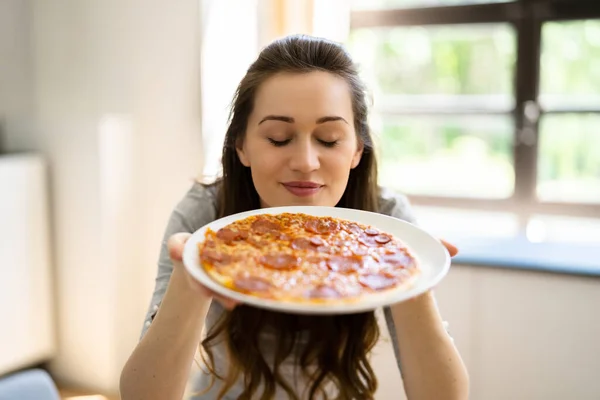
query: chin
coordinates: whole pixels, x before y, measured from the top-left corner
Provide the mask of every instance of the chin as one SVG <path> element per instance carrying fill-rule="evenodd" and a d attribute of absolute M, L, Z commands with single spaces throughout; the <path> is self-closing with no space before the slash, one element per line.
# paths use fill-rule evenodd
<path fill-rule="evenodd" d="M 289 204 L 291 205 L 306 206 L 322 206 L 331 207 L 335 206 L 336 203 L 332 203 L 326 199 L 320 198 L 319 196 L 316 196 L 312 197 L 304 197 L 302 198 L 298 197 L 294 199 L 293 204 Z"/>
<path fill-rule="evenodd" d="M 278 207 L 301 206 L 322 206 L 323 202 L 319 200 L 318 196 L 308 197 L 285 196 L 285 198 L 280 198 L 275 201 L 269 202 L 270 203 L 265 202 L 263 203 L 270 204 L 266 207 Z"/>
<path fill-rule="evenodd" d="M 311 196 L 296 196 L 283 189 L 281 192 L 271 194 L 277 196 L 268 200 L 271 201 L 261 201 L 264 207 L 277 207 L 300 206 L 327 206 L 334 207 L 337 203 L 332 200 L 329 196 L 324 196 L 325 193 L 321 192 Z"/>

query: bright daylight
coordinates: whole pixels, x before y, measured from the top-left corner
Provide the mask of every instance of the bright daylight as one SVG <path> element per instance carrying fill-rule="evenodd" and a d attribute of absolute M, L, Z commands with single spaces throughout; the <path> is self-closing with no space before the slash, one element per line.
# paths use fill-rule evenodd
<path fill-rule="evenodd" d="M 0 315 L 0 400 L 600 400 L 600 171 L 600 0 L 0 0 Z"/>

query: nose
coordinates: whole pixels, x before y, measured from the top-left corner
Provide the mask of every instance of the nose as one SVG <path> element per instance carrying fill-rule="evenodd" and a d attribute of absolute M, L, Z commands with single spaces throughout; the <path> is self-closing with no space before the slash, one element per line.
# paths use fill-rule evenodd
<path fill-rule="evenodd" d="M 295 171 L 303 173 L 309 173 L 319 169 L 320 165 L 320 156 L 319 151 L 309 138 L 305 140 L 299 140 L 292 149 L 292 153 L 290 161 L 290 168 Z"/>

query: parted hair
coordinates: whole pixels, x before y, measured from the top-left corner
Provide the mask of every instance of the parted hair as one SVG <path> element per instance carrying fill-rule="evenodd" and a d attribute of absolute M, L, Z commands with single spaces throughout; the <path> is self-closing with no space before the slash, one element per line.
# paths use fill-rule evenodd
<path fill-rule="evenodd" d="M 222 382 L 219 399 L 223 398 L 239 378 L 244 382 L 244 390 L 239 399 L 273 399 L 277 387 L 284 390 L 291 400 L 326 398 L 325 386 L 332 383 L 337 389 L 337 399 L 373 399 L 377 386 L 377 380 L 368 358 L 379 337 L 378 325 L 373 312 L 330 316 L 305 316 L 282 313 L 241 305 L 230 311 L 226 311 L 219 320 L 208 332 L 201 344 L 201 352 L 207 367 L 214 378 Z M 351 170 L 346 188 L 337 206 L 370 211 L 378 211 L 377 166 L 371 133 L 367 121 L 368 110 L 364 85 L 360 79 L 356 66 L 343 46 L 333 41 L 302 35 L 294 35 L 277 40 L 264 48 L 241 81 L 233 98 L 228 128 L 226 132 L 222 156 L 222 177 L 216 182 L 219 217 L 260 208 L 259 196 L 254 186 L 249 168 L 244 166 L 239 159 L 236 150 L 243 143 L 249 117 L 252 111 L 257 90 L 263 82 L 278 73 L 309 73 L 315 71 L 324 71 L 342 78 L 347 82 L 352 99 L 353 121 L 357 137 L 364 149 L 359 164 Z M 310 384 L 300 393 L 282 376 L 281 364 L 291 356 Z M 220 374 L 215 367 L 212 349 L 219 343 L 224 343 L 228 349 L 229 359 L 228 371 Z M 260 336 L 266 328 L 275 333 L 274 358 L 267 360 L 260 345 Z M 306 340 L 299 341 L 301 334 Z"/>

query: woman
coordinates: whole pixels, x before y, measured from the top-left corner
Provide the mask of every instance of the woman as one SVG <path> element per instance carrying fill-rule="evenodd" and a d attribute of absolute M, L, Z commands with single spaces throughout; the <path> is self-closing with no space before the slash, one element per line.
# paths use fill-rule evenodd
<path fill-rule="evenodd" d="M 369 353 L 379 338 L 378 326 L 373 313 L 321 317 L 288 315 L 235 304 L 224 298 L 218 298 L 193 280 L 181 265 L 181 252 L 189 233 L 219 217 L 262 207 L 301 205 L 337 206 L 379 212 L 409 221 L 413 219 L 405 198 L 388 193 L 377 186 L 377 167 L 367 120 L 367 108 L 364 89 L 350 56 L 336 43 L 305 36 L 292 36 L 275 42 L 265 48 L 248 70 L 236 91 L 222 156 L 223 178 L 211 185 L 195 184 L 175 209 L 168 225 L 160 259 L 156 287 L 142 338 L 124 368 L 121 378 L 122 399 L 178 399 L 182 397 L 202 330 L 206 326 L 207 335 L 202 344 L 208 370 L 198 383 L 196 399 L 253 399 L 308 398 L 373 399 L 378 382 L 369 362 Z M 468 395 L 468 377 L 460 357 L 444 327 L 431 292 L 387 308 L 385 314 L 409 399 L 466 399 Z"/>

